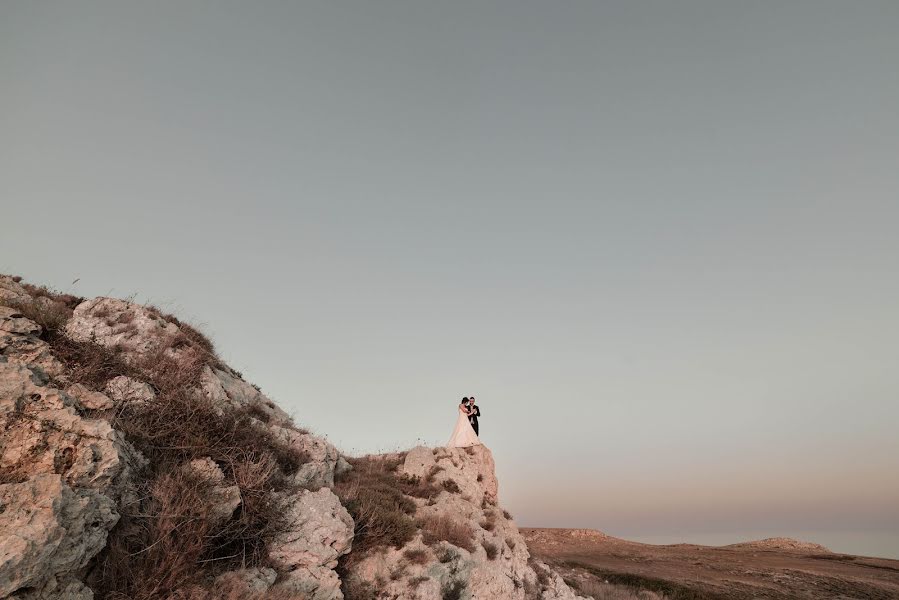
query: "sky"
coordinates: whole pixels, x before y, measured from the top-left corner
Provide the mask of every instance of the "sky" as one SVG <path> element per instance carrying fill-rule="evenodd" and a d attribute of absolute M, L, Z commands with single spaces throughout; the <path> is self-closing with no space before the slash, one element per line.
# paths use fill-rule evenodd
<path fill-rule="evenodd" d="M 198 2 L 3 2 L 0 6 L 0 271 L 83 296 L 110 295 L 154 303 L 202 326 L 225 359 L 297 418 L 344 450 L 355 454 L 446 443 L 460 397 L 475 395 L 482 409 L 481 437 L 496 457 L 502 500 L 523 526 L 589 527 L 640 541 L 726 543 L 781 534 L 810 539 L 842 552 L 899 557 L 899 2 L 500 2 Z"/>

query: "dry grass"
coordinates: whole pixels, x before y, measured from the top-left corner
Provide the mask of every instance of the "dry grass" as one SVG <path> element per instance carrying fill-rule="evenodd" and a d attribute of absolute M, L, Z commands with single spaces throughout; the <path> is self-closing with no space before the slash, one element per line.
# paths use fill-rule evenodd
<path fill-rule="evenodd" d="M 422 532 L 424 542 L 431 545 L 440 541 L 444 541 L 473 553 L 475 549 L 474 532 L 469 525 L 458 520 L 449 515 L 442 514 L 421 519 L 417 523 Z"/>
<path fill-rule="evenodd" d="M 486 541 L 482 541 L 482 546 L 484 549 L 489 560 L 494 560 L 498 557 L 499 553 L 499 546 L 494 543 Z"/>
<path fill-rule="evenodd" d="M 40 337 L 45 340 L 61 331 L 72 315 L 72 309 L 65 302 L 55 299 L 61 296 L 47 290 L 43 295 L 25 300 L 9 299 L 4 299 L 3 304 L 18 311 L 26 318 L 31 320 L 40 325 L 43 330 Z"/>
<path fill-rule="evenodd" d="M 460 488 L 455 480 L 451 479 L 447 479 L 442 482 L 443 489 L 450 493 L 460 493 Z"/>
<path fill-rule="evenodd" d="M 336 479 L 334 490 L 354 519 L 355 529 L 353 560 L 360 558 L 369 550 L 384 546 L 401 547 L 411 540 L 415 532 L 415 524 L 412 519 L 416 509 L 415 503 L 403 493 L 403 480 L 396 471 L 398 462 L 369 457 L 348 459 L 354 468 Z"/>
<path fill-rule="evenodd" d="M 496 524 L 496 516 L 494 512 L 486 513 L 485 517 L 480 524 L 481 528 L 487 531 L 494 531 Z"/>
<path fill-rule="evenodd" d="M 411 548 L 404 551 L 403 555 L 410 563 L 415 564 L 422 565 L 428 562 L 429 558 L 429 552 L 423 548 Z"/>

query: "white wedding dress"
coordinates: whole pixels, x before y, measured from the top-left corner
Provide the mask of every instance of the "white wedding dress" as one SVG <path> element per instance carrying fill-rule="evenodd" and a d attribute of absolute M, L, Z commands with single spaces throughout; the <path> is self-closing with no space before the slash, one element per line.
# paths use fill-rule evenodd
<path fill-rule="evenodd" d="M 460 407 L 458 411 L 458 416 L 456 424 L 451 437 L 446 447 L 468 447 L 482 444 L 477 435 L 469 422 L 467 413 Z"/>

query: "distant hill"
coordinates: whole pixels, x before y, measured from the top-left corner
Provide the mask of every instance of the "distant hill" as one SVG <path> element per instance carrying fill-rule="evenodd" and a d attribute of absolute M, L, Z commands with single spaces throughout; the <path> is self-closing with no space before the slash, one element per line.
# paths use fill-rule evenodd
<path fill-rule="evenodd" d="M 802 599 L 835 600 L 857 599 L 884 600 L 899 598 L 899 561 L 832 553 L 822 545 L 785 538 L 772 538 L 718 547 L 692 544 L 655 545 L 633 542 L 609 536 L 597 531 L 578 529 L 544 529 L 522 528 L 522 532 L 533 555 L 555 568 L 574 587 L 597 598 L 618 597 L 613 594 L 635 594 L 627 597 L 708 600 Z"/>

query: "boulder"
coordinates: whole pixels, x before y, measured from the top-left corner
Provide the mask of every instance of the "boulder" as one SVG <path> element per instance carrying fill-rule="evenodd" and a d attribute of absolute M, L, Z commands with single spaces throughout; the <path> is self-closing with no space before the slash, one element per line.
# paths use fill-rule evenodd
<path fill-rule="evenodd" d="M 23 588 L 42 588 L 58 575 L 72 572 L 82 568 L 104 547 L 108 532 L 119 519 L 113 501 L 97 491 L 84 489 L 72 490 L 58 474 L 39 474 L 21 483 L 0 485 L 0 598 Z"/>
<path fill-rule="evenodd" d="M 152 387 L 148 384 L 133 378 L 125 376 L 118 376 L 108 381 L 105 387 L 105 392 L 112 401 L 117 404 L 130 402 L 141 403 L 151 402 L 156 399 L 156 394 Z"/>
<path fill-rule="evenodd" d="M 101 297 L 81 302 L 75 309 L 65 328 L 66 335 L 75 341 L 95 343 L 108 348 L 117 347 L 125 350 L 124 356 L 130 360 L 148 355 L 171 341 L 180 331 L 177 325 L 168 321 L 152 309 L 119 299 Z"/>
<path fill-rule="evenodd" d="M 185 465 L 185 470 L 208 485 L 208 494 L 207 501 L 211 511 L 210 518 L 215 522 L 220 523 L 228 520 L 241 503 L 240 488 L 236 485 L 225 485 L 225 475 L 217 464 L 209 456 L 201 459 L 196 459 Z"/>
<path fill-rule="evenodd" d="M 81 384 L 75 384 L 66 388 L 66 393 L 75 400 L 82 408 L 92 410 L 107 410 L 114 407 L 114 403 L 111 398 L 101 392 L 91 390 Z"/>

